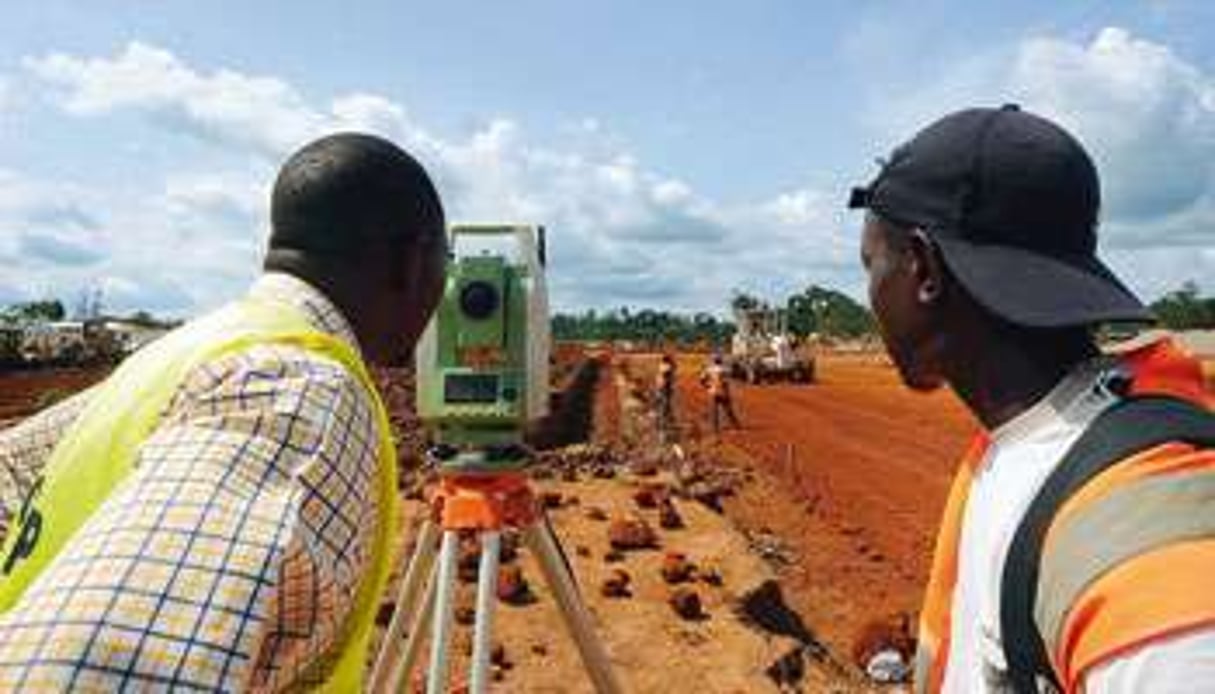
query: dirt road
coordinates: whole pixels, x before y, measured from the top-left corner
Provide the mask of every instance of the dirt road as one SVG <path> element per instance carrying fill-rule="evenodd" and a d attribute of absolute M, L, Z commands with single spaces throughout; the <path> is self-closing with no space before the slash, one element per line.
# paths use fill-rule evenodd
<path fill-rule="evenodd" d="M 951 393 L 916 394 L 902 387 L 894 370 L 872 355 L 821 357 L 818 382 L 812 385 L 734 385 L 735 404 L 744 428 L 722 434 L 722 452 L 758 469 L 760 479 L 729 511 L 739 522 L 768 528 L 790 541 L 799 553 L 786 578 L 798 606 L 836 650 L 847 652 L 869 619 L 902 612 L 915 615 L 928 572 L 935 532 L 954 466 L 977 426 Z M 696 378 L 704 357 L 682 356 L 679 379 L 683 429 L 686 437 L 708 436 L 708 401 Z"/>

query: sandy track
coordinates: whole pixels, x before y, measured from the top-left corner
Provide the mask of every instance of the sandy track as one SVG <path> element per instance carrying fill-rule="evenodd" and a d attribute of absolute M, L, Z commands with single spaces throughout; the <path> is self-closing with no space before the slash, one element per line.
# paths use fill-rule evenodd
<path fill-rule="evenodd" d="M 846 652 L 868 620 L 900 612 L 916 613 L 930 565 L 932 546 L 952 472 L 977 425 L 952 393 L 916 394 L 902 387 L 893 369 L 871 356 L 829 356 L 819 359 L 819 381 L 812 385 L 734 385 L 735 403 L 744 428 L 722 435 L 722 454 L 735 457 L 740 465 L 754 465 L 762 480 L 732 505 L 730 512 L 740 523 L 769 528 L 789 540 L 799 554 L 787 577 L 799 607 L 837 652 Z M 695 378 L 705 359 L 686 355 L 680 359 L 679 408 L 687 436 L 708 431 L 708 400 Z"/>

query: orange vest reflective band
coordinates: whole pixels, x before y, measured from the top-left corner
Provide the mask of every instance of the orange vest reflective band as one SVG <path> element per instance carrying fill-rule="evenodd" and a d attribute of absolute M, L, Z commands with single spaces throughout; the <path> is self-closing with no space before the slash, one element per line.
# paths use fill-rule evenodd
<path fill-rule="evenodd" d="M 1215 572 L 1215 521 L 1208 491 L 1215 490 L 1215 450 L 1197 450 L 1189 444 L 1171 443 L 1146 450 L 1119 461 L 1092 479 L 1062 505 L 1052 521 L 1044 546 L 1035 621 L 1047 644 L 1059 680 L 1067 692 L 1077 691 L 1085 674 L 1094 666 L 1151 642 L 1193 630 L 1215 626 L 1215 600 L 1209 584 Z M 975 466 L 986 448 L 981 436 L 960 466 L 946 506 L 920 622 L 920 646 L 916 663 L 916 692 L 940 692 L 947 666 L 952 596 L 957 578 L 957 557 L 963 517 Z M 1215 397 L 1203 389 L 1201 365 L 1165 339 L 1121 356 L 1121 363 L 1132 373 L 1131 395 L 1169 395 L 1215 409 Z"/>
<path fill-rule="evenodd" d="M 980 432 L 972 441 L 960 464 L 950 489 L 941 526 L 938 532 L 929 582 L 921 609 L 914 682 L 916 693 L 939 691 L 943 681 L 951 631 L 951 615 L 953 591 L 957 581 L 959 543 L 961 536 L 961 528 L 975 470 L 986 453 L 990 441 L 986 433 Z"/>

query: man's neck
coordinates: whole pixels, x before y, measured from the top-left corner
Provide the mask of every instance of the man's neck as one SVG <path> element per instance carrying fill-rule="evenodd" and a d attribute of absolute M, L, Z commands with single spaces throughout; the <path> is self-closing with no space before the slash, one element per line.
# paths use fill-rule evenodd
<path fill-rule="evenodd" d="M 1018 416 L 1043 398 L 1079 364 L 1096 355 L 1098 351 L 1090 341 L 1080 340 L 1051 345 L 1018 342 L 1014 339 L 985 339 L 956 352 L 961 355 L 947 377 L 950 385 L 988 430 L 994 429 Z"/>

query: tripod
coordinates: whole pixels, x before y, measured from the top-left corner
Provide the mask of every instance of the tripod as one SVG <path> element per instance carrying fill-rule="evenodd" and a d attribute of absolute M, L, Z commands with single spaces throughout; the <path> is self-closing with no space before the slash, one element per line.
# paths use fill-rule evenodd
<path fill-rule="evenodd" d="M 400 692 L 419 655 L 426 630 L 432 629 L 426 694 L 443 694 L 447 686 L 448 656 L 452 632 L 460 531 L 475 531 L 480 539 L 481 550 L 477 580 L 472 659 L 468 691 L 477 694 L 484 692 L 489 678 L 492 629 L 502 529 L 518 528 L 523 542 L 535 556 L 596 691 L 613 694 L 621 691 L 606 653 L 596 635 L 559 543 L 542 514 L 525 472 L 517 469 L 505 471 L 487 466 L 479 470 L 477 465 L 446 469 L 441 464 L 439 484 L 430 499 L 430 517 L 424 521 L 400 587 L 395 610 L 371 676 L 372 692 Z M 396 648 L 405 632 L 404 647 Z"/>

